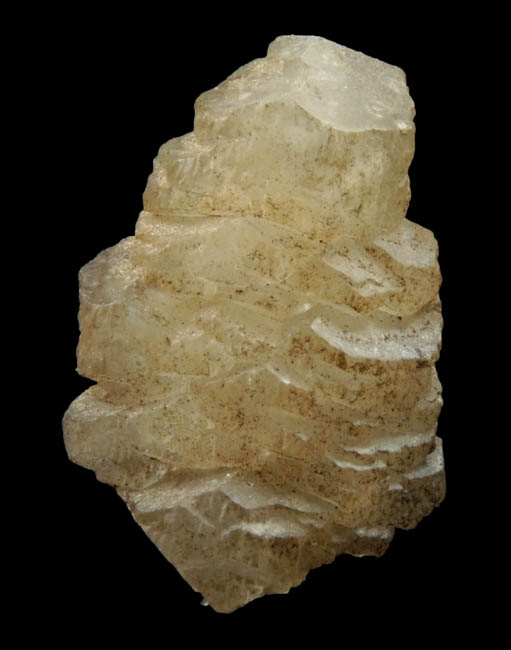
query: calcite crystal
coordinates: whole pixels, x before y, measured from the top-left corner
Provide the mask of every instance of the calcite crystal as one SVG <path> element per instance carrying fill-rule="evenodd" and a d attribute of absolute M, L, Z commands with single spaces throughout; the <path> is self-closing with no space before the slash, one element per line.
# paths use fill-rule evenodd
<path fill-rule="evenodd" d="M 414 151 L 414 107 L 401 69 L 315 36 L 283 36 L 271 43 L 266 58 L 255 60 L 197 99 L 194 132 L 164 143 L 154 161 L 135 235 L 102 252 L 80 271 L 78 373 L 98 382 L 73 402 L 64 417 L 65 444 L 71 460 L 95 471 L 99 480 L 114 485 L 144 531 L 195 590 L 217 611 L 229 612 L 264 594 L 283 593 L 302 582 L 310 569 L 332 561 L 338 554 L 382 555 L 397 528 L 411 529 L 443 499 L 445 490 L 441 440 L 435 435 L 442 394 L 434 364 L 440 350 L 442 319 L 438 293 L 441 280 L 434 234 L 405 218 L 410 196 L 408 170 Z"/>

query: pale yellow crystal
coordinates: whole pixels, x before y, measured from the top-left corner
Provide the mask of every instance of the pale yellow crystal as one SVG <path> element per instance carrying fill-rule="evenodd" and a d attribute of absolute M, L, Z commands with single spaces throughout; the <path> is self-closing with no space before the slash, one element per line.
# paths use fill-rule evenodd
<path fill-rule="evenodd" d="M 65 443 L 70 459 L 95 471 L 99 480 L 114 485 L 143 529 L 185 578 L 217 611 L 228 612 L 264 594 L 285 592 L 302 581 L 310 569 L 332 560 L 340 553 L 381 555 L 398 527 L 411 529 L 442 500 L 445 489 L 441 443 L 435 432 L 442 392 L 435 369 L 441 338 L 437 244 L 431 232 L 404 218 L 410 197 L 408 171 L 414 148 L 414 109 L 402 70 L 316 36 L 285 36 L 271 43 L 267 57 L 247 64 L 196 101 L 195 131 L 162 145 L 146 188 L 135 235 L 102 252 L 80 271 L 78 372 L 98 382 L 74 401 L 64 417 Z"/>

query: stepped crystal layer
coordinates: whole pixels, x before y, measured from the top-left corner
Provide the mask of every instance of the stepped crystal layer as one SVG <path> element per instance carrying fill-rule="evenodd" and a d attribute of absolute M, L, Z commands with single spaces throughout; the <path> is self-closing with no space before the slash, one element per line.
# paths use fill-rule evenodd
<path fill-rule="evenodd" d="M 445 486 L 441 440 L 435 435 L 442 393 L 434 365 L 440 350 L 442 320 L 438 292 L 441 280 L 434 234 L 404 218 L 410 198 L 408 172 L 414 149 L 414 108 L 402 70 L 316 36 L 285 36 L 271 43 L 267 57 L 250 62 L 197 100 L 194 132 L 163 144 L 153 165 L 135 235 L 102 252 L 80 271 L 78 372 L 98 382 L 74 401 L 64 417 L 65 444 L 71 460 L 95 471 L 99 480 L 114 486 L 146 533 L 182 575 L 217 611 L 228 612 L 264 594 L 285 592 L 302 581 L 310 569 L 332 561 L 338 554 L 381 555 L 397 528 L 412 528 L 444 498 Z"/>

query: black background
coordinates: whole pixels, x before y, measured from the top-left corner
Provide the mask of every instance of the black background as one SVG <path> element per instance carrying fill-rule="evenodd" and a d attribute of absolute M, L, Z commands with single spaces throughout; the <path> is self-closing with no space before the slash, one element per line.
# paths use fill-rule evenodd
<path fill-rule="evenodd" d="M 248 6 L 235 12 L 232 24 L 216 15 L 187 18 L 161 16 L 149 7 L 113 17 L 76 15 L 42 39 L 44 56 L 35 62 L 37 83 L 32 94 L 52 114 L 44 136 L 54 152 L 48 198 L 58 216 L 47 228 L 47 265 L 53 277 L 49 309 L 54 313 L 48 333 L 51 375 L 44 398 L 44 446 L 49 465 L 44 487 L 51 508 L 43 514 L 44 557 L 38 563 L 44 574 L 36 592 L 48 611 L 44 626 L 64 619 L 78 630 L 136 631 L 145 628 L 169 634 L 169 643 L 192 621 L 195 638 L 220 631 L 229 637 L 242 629 L 255 635 L 273 630 L 317 629 L 320 644 L 333 637 L 339 643 L 344 634 L 360 634 L 362 639 L 375 632 L 388 641 L 418 639 L 426 633 L 475 624 L 466 614 L 482 598 L 478 586 L 482 566 L 474 551 L 483 536 L 471 515 L 482 507 L 473 488 L 469 454 L 480 423 L 470 407 L 472 396 L 466 356 L 467 332 L 466 305 L 471 296 L 464 279 L 466 249 L 455 228 L 462 217 L 459 199 L 471 182 L 464 174 L 465 118 L 458 107 L 465 90 L 465 27 L 456 20 L 427 20 L 418 12 L 408 18 L 372 14 L 354 19 L 319 8 L 303 18 L 277 19 L 272 13 L 255 16 Z M 227 616 L 199 605 L 201 598 L 184 581 L 139 528 L 112 487 L 99 483 L 92 472 L 68 462 L 62 440 L 61 418 L 69 403 L 91 383 L 75 373 L 78 334 L 78 269 L 103 249 L 132 234 L 142 203 L 142 194 L 160 144 L 193 129 L 193 102 L 200 93 L 218 84 L 239 66 L 265 54 L 267 46 L 276 36 L 289 33 L 319 35 L 403 68 L 416 106 L 416 152 L 410 171 L 412 195 L 408 218 L 434 231 L 439 243 L 443 282 L 441 293 L 445 323 L 442 354 L 437 366 L 444 389 L 444 406 L 437 431 L 444 442 L 447 483 L 446 501 L 412 531 L 397 531 L 391 546 L 382 559 L 340 556 L 333 564 L 311 571 L 306 581 L 287 595 L 266 596 Z"/>

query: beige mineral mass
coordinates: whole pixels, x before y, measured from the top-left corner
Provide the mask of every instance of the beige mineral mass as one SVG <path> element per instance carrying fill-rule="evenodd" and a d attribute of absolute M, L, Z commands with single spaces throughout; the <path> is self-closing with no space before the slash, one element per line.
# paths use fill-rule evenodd
<path fill-rule="evenodd" d="M 442 446 L 436 432 L 442 400 L 435 364 L 440 352 L 442 324 L 437 242 L 431 232 L 405 218 L 410 196 L 408 170 L 414 151 L 414 107 L 401 69 L 316 36 L 281 36 L 270 44 L 267 56 L 247 64 L 196 100 L 194 131 L 162 144 L 149 179 L 135 233 L 100 254 L 80 270 L 78 372 L 97 382 L 74 401 L 64 416 L 64 440 L 70 460 L 94 470 L 99 480 L 114 486 L 144 531 L 195 590 L 218 612 L 229 612 L 264 594 L 284 593 L 304 580 L 309 570 L 346 553 L 358 556 L 384 554 L 397 528 L 411 529 L 443 500 L 445 492 Z"/>

